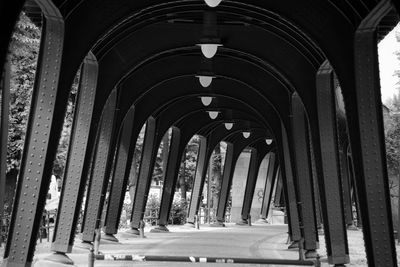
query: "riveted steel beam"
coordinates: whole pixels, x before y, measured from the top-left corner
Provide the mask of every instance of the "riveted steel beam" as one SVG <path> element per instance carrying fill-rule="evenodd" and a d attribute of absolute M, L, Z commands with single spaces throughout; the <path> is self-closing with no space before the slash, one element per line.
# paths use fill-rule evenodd
<path fill-rule="evenodd" d="M 207 138 L 203 136 L 199 136 L 199 144 L 197 160 L 195 177 L 192 192 L 189 208 L 187 220 L 188 223 L 195 223 L 195 217 L 198 213 L 201 197 L 203 190 L 205 175 L 208 166 L 207 153 Z"/>
<path fill-rule="evenodd" d="M 274 206 L 278 207 L 280 206 L 283 189 L 283 186 L 282 175 L 281 171 L 279 171 L 277 179 L 277 183 L 275 192 L 274 201 Z"/>
<path fill-rule="evenodd" d="M 130 226 L 132 230 L 138 230 L 140 222 L 143 218 L 146 205 L 148 197 L 148 193 L 150 188 L 151 180 L 154 164 L 155 156 L 157 152 L 157 149 L 155 145 L 156 141 L 156 118 L 151 117 L 147 120 L 140 164 L 138 178 L 133 205 L 131 218 L 131 222 Z"/>
<path fill-rule="evenodd" d="M 4 201 L 6 181 L 7 163 L 7 153 L 8 131 L 9 110 L 10 94 L 10 62 L 8 58 L 3 69 L 0 83 L 1 97 L 1 106 L 0 145 L 1 149 L 0 156 L 0 229 L 3 223 L 4 207 Z M 0 243 L 3 241 L 0 236 Z"/>
<path fill-rule="evenodd" d="M 293 168 L 294 166 L 292 160 L 292 153 L 290 153 L 289 141 L 287 133 L 285 128 L 283 124 L 281 124 L 282 144 L 278 146 L 279 151 L 280 161 L 284 166 L 281 171 L 285 173 L 282 177 L 284 181 L 284 186 L 287 211 L 288 214 L 290 235 L 292 241 L 299 241 L 301 238 L 300 222 L 299 220 L 298 199 L 297 201 L 298 194 L 296 190 L 299 187 L 296 185 L 297 180 L 294 175 Z"/>
<path fill-rule="evenodd" d="M 170 144 L 169 153 L 167 164 L 165 171 L 165 179 L 164 179 L 162 196 L 160 206 L 160 211 L 158 221 L 159 226 L 167 226 L 168 222 L 170 210 L 175 191 L 176 179 L 177 175 L 179 171 L 179 167 L 182 153 L 180 153 L 182 149 L 179 148 L 184 145 L 180 143 L 181 141 L 181 135 L 180 130 L 176 127 L 172 127 L 172 131 Z"/>
<path fill-rule="evenodd" d="M 347 236 L 345 224 L 343 207 L 341 195 L 342 191 L 341 185 L 337 134 L 336 121 L 335 99 L 334 80 L 333 70 L 328 62 L 325 62 L 320 68 L 317 74 L 316 80 L 317 90 L 317 101 L 322 163 L 323 175 L 322 180 L 319 184 L 323 185 L 321 193 L 324 198 L 325 207 L 323 211 L 325 219 L 324 224 L 326 243 L 329 264 L 344 264 L 349 262 L 349 254 L 347 242 Z"/>
<path fill-rule="evenodd" d="M 257 178 L 258 170 L 259 164 L 258 166 L 260 156 L 257 150 L 258 149 L 252 149 L 250 153 L 250 159 L 248 171 L 244 196 L 242 208 L 241 215 L 242 220 L 246 221 L 248 218 L 249 213 L 251 208 L 251 204 L 254 192 L 256 182 Z"/>
<path fill-rule="evenodd" d="M 261 211 L 260 216 L 261 219 L 267 219 L 270 206 L 270 202 L 274 185 L 275 179 L 275 175 L 277 167 L 276 156 L 275 152 L 270 152 L 267 174 L 266 183 L 264 189 L 264 193 Z"/>
<path fill-rule="evenodd" d="M 296 166 L 298 191 L 299 209 L 299 214 L 301 215 L 302 229 L 302 234 L 304 238 L 304 248 L 307 250 L 313 250 L 317 249 L 317 234 L 314 202 L 313 198 L 311 165 L 310 160 L 310 151 L 308 143 L 308 128 L 304 110 L 304 108 L 298 95 L 294 94 L 292 98 L 292 116 L 293 130 L 292 137 L 294 145 Z"/>
<path fill-rule="evenodd" d="M 82 242 L 94 242 L 95 231 L 100 225 L 101 216 L 103 207 L 103 203 L 108 184 L 110 169 L 110 163 L 112 160 L 113 151 L 112 146 L 114 127 L 114 122 L 116 107 L 117 93 L 115 89 L 110 96 L 103 111 L 101 122 L 99 129 L 99 135 L 91 173 L 90 182 L 88 190 L 82 227 Z"/>
<path fill-rule="evenodd" d="M 351 108 L 358 116 L 358 120 L 348 124 L 350 134 L 358 197 L 359 197 L 367 259 L 370 266 L 397 266 L 396 249 L 394 243 L 393 228 L 386 161 L 380 86 L 377 44 L 377 26 L 382 18 L 392 9 L 390 1 L 381 1 L 361 24 L 356 32 L 354 41 L 355 55 L 355 100 Z"/>
<path fill-rule="evenodd" d="M 65 108 L 67 103 L 67 98 L 58 99 L 58 81 L 63 48 L 64 28 L 64 23 L 61 15 L 51 2 L 41 1 L 43 6 L 48 5 L 52 10 L 44 13 L 45 19 L 35 83 L 33 90 L 32 101 L 20 170 L 12 216 L 4 257 L 4 266 L 29 266 L 32 261 L 39 225 L 41 219 L 50 180 L 53 162 L 57 147 L 59 136 L 64 115 L 62 112 L 55 112 L 56 109 Z"/>
<path fill-rule="evenodd" d="M 217 221 L 221 223 L 225 222 L 225 217 L 226 205 L 229 195 L 230 187 L 230 183 L 232 179 L 233 174 L 236 160 L 234 150 L 234 145 L 231 143 L 227 143 L 226 153 L 223 174 L 221 188 L 218 204 L 217 209 Z"/>
<path fill-rule="evenodd" d="M 352 225 L 353 223 L 352 205 L 351 198 L 351 185 L 349 175 L 348 165 L 347 158 L 347 147 L 346 142 L 344 142 L 339 139 L 338 149 L 339 155 L 340 170 L 341 184 L 343 204 L 345 221 L 346 225 Z"/>
<path fill-rule="evenodd" d="M 266 149 L 261 149 L 260 147 L 256 147 L 256 149 L 252 150 L 251 153 L 248 176 L 247 178 L 245 191 L 243 205 L 242 209 L 241 216 L 243 220 L 248 220 L 249 215 L 251 210 L 252 203 L 258 175 L 261 164 L 266 154 L 269 152 L 270 148 Z M 263 141 L 263 145 L 265 145 L 264 143 Z"/>
<path fill-rule="evenodd" d="M 86 176 L 82 176 L 82 172 L 84 167 L 85 156 L 88 151 L 88 141 L 94 103 L 96 89 L 97 75 L 98 70 L 97 61 L 93 54 L 89 53 L 85 59 L 82 66 L 78 92 L 70 142 L 66 165 L 66 169 L 64 173 L 62 190 L 58 210 L 56 223 L 52 241 L 51 250 L 60 253 L 70 253 L 74 242 L 76 226 L 81 208 L 82 197 L 86 182 Z"/>
<path fill-rule="evenodd" d="M 116 155 L 115 164 L 110 192 L 104 226 L 104 232 L 109 235 L 116 234 L 118 229 L 122 207 L 127 187 L 128 178 L 130 170 L 132 158 L 134 142 L 132 142 L 132 136 L 134 121 L 134 116 L 135 110 L 132 106 L 124 120 L 121 130 L 118 147 Z"/>
<path fill-rule="evenodd" d="M 315 152 L 319 153 L 317 152 L 319 151 L 315 151 L 314 147 L 318 144 L 314 142 L 313 141 L 311 129 L 312 128 L 308 127 L 309 137 L 310 159 L 312 175 L 312 186 L 313 196 L 315 208 L 315 213 L 317 228 L 321 228 L 323 223 L 322 207 L 319 187 L 319 181 L 320 179 L 318 173 L 319 175 L 320 168 L 319 163 L 316 161 L 318 160 L 317 156 Z"/>

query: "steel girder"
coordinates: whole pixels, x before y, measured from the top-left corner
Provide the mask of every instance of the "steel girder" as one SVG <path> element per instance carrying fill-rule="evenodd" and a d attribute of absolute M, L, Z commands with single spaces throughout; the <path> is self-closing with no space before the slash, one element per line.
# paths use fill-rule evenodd
<path fill-rule="evenodd" d="M 266 181 L 264 189 L 264 193 L 261 211 L 260 214 L 260 218 L 265 220 L 267 219 L 271 201 L 273 189 L 274 187 L 276 174 L 278 165 L 275 152 L 271 152 L 269 158 L 267 174 Z"/>
<path fill-rule="evenodd" d="M 207 152 L 208 150 L 208 142 L 207 138 L 203 136 L 199 136 L 200 143 L 199 144 L 196 167 L 195 176 L 192 188 L 192 193 L 188 211 L 187 219 L 187 223 L 195 224 L 195 216 L 198 215 L 198 212 L 200 204 L 201 196 L 203 192 L 204 182 L 207 170 L 208 164 Z"/>
<path fill-rule="evenodd" d="M 282 174 L 280 170 L 277 179 L 277 184 L 274 197 L 274 206 L 280 206 L 282 197 L 283 196 L 282 191 L 283 193 L 283 187 Z"/>
<path fill-rule="evenodd" d="M 307 123 L 303 106 L 298 95 L 294 94 L 292 98 L 293 101 L 292 106 L 293 134 L 292 139 L 294 144 L 296 165 L 299 204 L 299 214 L 301 215 L 302 231 L 304 239 L 304 248 L 307 250 L 313 250 L 317 249 L 317 236 L 315 212 L 312 183 L 312 177 L 310 161 L 310 153 L 308 141 L 309 141 Z"/>
<path fill-rule="evenodd" d="M 336 122 L 335 97 L 333 70 L 327 61 L 325 62 L 318 71 L 316 80 L 317 86 L 318 113 L 319 121 L 322 163 L 323 176 L 320 180 L 323 185 L 321 192 L 326 206 L 323 210 L 325 219 L 324 225 L 328 258 L 329 264 L 345 264 L 349 262 L 349 254 L 347 242 L 347 236 L 344 215 L 341 184 L 338 146 Z"/>
<path fill-rule="evenodd" d="M 280 160 L 282 168 L 281 167 L 282 176 L 285 185 L 284 188 L 287 210 L 288 217 L 289 221 L 289 231 L 290 237 L 292 241 L 299 241 L 301 238 L 301 233 L 299 217 L 300 216 L 298 208 L 298 196 L 297 173 L 295 176 L 295 167 L 293 157 L 293 148 L 283 124 L 281 124 L 281 134 L 282 136 L 280 144 L 279 139 L 277 140 L 278 144 L 278 153 Z"/>
<path fill-rule="evenodd" d="M 153 171 L 155 156 L 157 152 L 157 147 L 155 146 L 156 138 L 157 122 L 155 118 L 151 117 L 147 120 L 140 164 L 138 176 L 138 180 L 135 191 L 135 197 L 133 203 L 131 219 L 131 224 L 130 226 L 134 234 L 139 228 L 140 223 L 143 218 L 149 190 L 151 181 L 151 176 Z"/>
<path fill-rule="evenodd" d="M 348 123 L 355 174 L 363 225 L 363 230 L 368 262 L 372 266 L 396 266 L 397 263 L 393 232 L 386 162 L 382 112 L 380 96 L 379 71 L 377 49 L 377 38 L 376 29 L 381 18 L 391 9 L 389 1 L 381 1 L 375 10 L 365 19 L 356 32 L 354 41 L 355 55 L 355 67 L 356 91 L 353 97 L 353 105 L 349 106 Z"/>
<path fill-rule="evenodd" d="M 8 131 L 9 110 L 10 94 L 10 74 L 11 68 L 9 58 L 6 63 L 2 72 L 0 83 L 1 101 L 0 140 L 0 147 L 3 148 L 0 153 L 0 229 L 3 225 L 4 205 L 5 190 L 6 184 L 7 160 L 7 153 Z M 2 242 L 1 237 L 0 238 L 0 242 Z"/>
<path fill-rule="evenodd" d="M 118 227 L 127 185 L 132 159 L 133 152 L 135 143 L 132 138 L 135 110 L 132 106 L 125 118 L 121 129 L 118 147 L 116 152 L 115 167 L 113 172 L 111 185 L 106 215 L 104 225 L 104 231 L 106 235 L 117 234 Z"/>
<path fill-rule="evenodd" d="M 241 138 L 236 142 L 232 142 L 227 141 L 227 147 L 222 181 L 218 204 L 217 209 L 217 222 L 222 225 L 225 221 L 225 216 L 226 208 L 233 176 L 234 171 L 237 159 L 244 148 L 264 136 L 265 140 L 265 132 L 259 131 L 252 131 L 251 136 L 247 140 L 243 140 L 242 132 L 235 134 L 235 139 Z"/>
<path fill-rule="evenodd" d="M 81 204 L 87 180 L 85 175 L 83 175 L 84 163 L 88 160 L 84 158 L 92 154 L 92 150 L 88 145 L 89 130 L 91 126 L 91 121 L 93 109 L 97 77 L 97 61 L 93 54 L 89 53 L 83 63 L 79 85 L 74 118 L 74 123 L 72 127 L 70 142 L 66 165 L 66 169 L 64 173 L 62 189 L 51 249 L 58 253 L 70 253 L 74 242 L 76 226 L 79 216 L 81 208 Z"/>
<path fill-rule="evenodd" d="M 116 91 L 113 91 L 104 109 L 99 129 L 99 134 L 96 146 L 96 151 L 93 159 L 93 163 L 87 193 L 87 197 L 85 205 L 85 211 L 82 224 L 82 242 L 93 242 L 95 237 L 95 230 L 100 227 L 103 205 L 106 195 L 114 152 L 114 145 L 116 137 L 115 130 L 115 120 L 117 96 Z"/>
<path fill-rule="evenodd" d="M 180 130 L 176 127 L 172 127 L 171 139 L 170 143 L 169 154 L 166 169 L 163 171 L 165 172 L 163 188 L 162 196 L 160 204 L 160 210 L 159 214 L 158 221 L 159 226 L 164 227 L 168 224 L 170 210 L 172 204 L 176 186 L 176 182 L 179 171 L 179 168 L 184 148 L 186 145 L 184 137 L 182 139 Z"/>
<path fill-rule="evenodd" d="M 25 140 L 25 144 L 15 197 L 11 222 L 4 257 L 4 266 L 25 266 L 31 264 L 35 247 L 38 227 L 41 219 L 51 175 L 52 166 L 58 143 L 57 133 L 60 133 L 64 114 L 61 110 L 66 107 L 67 97 L 58 91 L 58 86 L 61 57 L 63 52 L 64 22 L 56 7 L 55 8 L 44 13 L 45 19 L 45 25 L 42 38 L 37 74 L 33 91 L 32 103 Z"/>
<path fill-rule="evenodd" d="M 252 202 L 255 188 L 259 171 L 261 164 L 267 153 L 272 149 L 269 145 L 268 149 L 265 145 L 265 140 L 264 140 L 252 145 L 255 148 L 251 150 L 251 156 L 249 166 L 249 170 L 246 182 L 245 192 L 244 197 L 241 215 L 243 222 L 247 222 L 251 209 Z"/>

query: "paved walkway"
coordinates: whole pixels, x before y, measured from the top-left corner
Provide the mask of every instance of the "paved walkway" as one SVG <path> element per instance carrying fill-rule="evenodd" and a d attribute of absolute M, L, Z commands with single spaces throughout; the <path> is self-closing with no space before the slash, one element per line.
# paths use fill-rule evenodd
<path fill-rule="evenodd" d="M 170 233 L 149 233 L 147 228 L 145 239 L 135 238 L 122 232 L 115 236 L 119 239 L 119 243 L 102 242 L 99 250 L 106 253 L 117 254 L 161 255 L 172 256 L 194 256 L 230 258 L 228 257 L 248 258 L 298 259 L 298 252 L 295 250 L 290 251 L 286 249 L 287 226 L 283 225 L 269 225 L 237 226 L 233 224 L 229 224 L 224 228 L 215 228 L 202 225 L 200 230 L 189 228 L 182 226 L 170 226 Z M 97 261 L 94 266 L 173 266 L 194 265 L 189 263 L 163 262 L 146 262 L 142 263 L 107 261 Z M 77 266 L 87 266 L 88 257 L 87 250 L 74 248 L 73 253 L 69 255 L 74 261 Z M 36 259 L 40 259 L 48 255 L 48 246 L 46 243 L 38 244 Z M 209 264 L 197 263 L 193 266 L 230 266 L 227 264 Z M 233 266 L 265 266 L 267 265 L 250 264 L 244 265 L 236 264 Z M 78 237 L 75 241 L 79 242 Z"/>
<path fill-rule="evenodd" d="M 102 242 L 99 250 L 106 253 L 121 254 L 152 255 L 216 257 L 227 258 L 231 257 L 288 259 L 298 259 L 298 250 L 287 250 L 286 240 L 287 236 L 287 225 L 255 225 L 251 227 L 228 224 L 226 228 L 215 228 L 202 225 L 200 230 L 179 226 L 169 226 L 170 233 L 149 233 L 150 227 L 146 227 L 146 239 L 133 238 L 122 231 L 117 236 L 119 243 Z M 361 229 L 357 231 L 348 231 L 350 257 L 351 263 L 346 266 L 367 266 Z M 95 267 L 111 266 L 231 266 L 227 264 L 196 263 L 196 264 L 172 262 L 168 263 L 158 262 L 139 262 L 96 261 Z M 88 266 L 88 251 L 74 247 L 73 252 L 69 255 L 79 267 Z M 50 254 L 50 244 L 44 241 L 36 246 L 35 260 L 42 259 Z M 322 266 L 327 266 L 324 237 L 319 235 L 321 244 L 318 252 L 321 256 Z M 246 265 L 234 264 L 234 266 L 268 266 L 266 265 L 250 264 Z M 3 246 L 0 250 L 0 263 L 4 248 Z M 76 245 L 81 240 L 76 237 Z M 400 247 L 397 245 L 398 253 Z"/>

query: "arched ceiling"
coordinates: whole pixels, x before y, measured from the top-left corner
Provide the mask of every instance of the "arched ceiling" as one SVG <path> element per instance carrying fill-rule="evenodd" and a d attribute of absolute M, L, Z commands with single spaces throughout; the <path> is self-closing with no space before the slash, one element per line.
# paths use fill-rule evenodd
<path fill-rule="evenodd" d="M 322 0 L 295 1 L 291 0 L 269 1 L 222 1 L 218 7 L 211 9 L 201 0 L 154 1 L 108 0 L 53 0 L 65 18 L 65 30 L 64 55 L 61 70 L 60 83 L 63 90 L 68 90 L 76 71 L 85 55 L 91 50 L 99 61 L 99 77 L 95 111 L 99 115 L 110 92 L 117 87 L 119 92 L 119 123 L 132 105 L 140 111 L 142 120 L 153 114 L 162 112 L 181 99 L 207 94 L 234 99 L 240 103 L 231 110 L 244 108 L 243 102 L 253 107 L 256 112 L 250 114 L 263 117 L 271 132 L 278 128 L 282 119 L 285 128 L 290 128 L 290 111 L 291 93 L 297 92 L 303 103 L 311 123 L 316 123 L 315 84 L 315 74 L 322 63 L 327 59 L 334 68 L 340 82 L 344 98 L 351 94 L 354 86 L 353 73 L 353 43 L 354 33 L 360 23 L 376 5 L 380 1 L 366 0 L 342 1 Z M 204 34 L 204 16 L 216 19 L 216 31 L 223 45 L 212 60 L 204 60 L 197 44 Z M 210 88 L 202 88 L 194 77 L 204 66 L 216 76 Z M 382 35 L 393 27 L 399 18 L 393 9 L 381 22 L 378 34 Z M 35 6 L 29 5 L 33 17 Z M 181 106 L 189 105 L 190 101 L 184 101 Z"/>

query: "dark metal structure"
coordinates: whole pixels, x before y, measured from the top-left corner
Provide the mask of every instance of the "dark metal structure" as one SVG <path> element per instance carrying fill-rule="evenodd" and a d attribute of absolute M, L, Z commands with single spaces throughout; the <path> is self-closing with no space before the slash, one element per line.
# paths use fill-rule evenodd
<path fill-rule="evenodd" d="M 27 0 L 25 13 L 42 26 L 42 38 L 26 138 L 4 258 L 3 266 L 29 266 L 32 262 L 38 231 L 71 86 L 77 70 L 82 68 L 71 139 L 52 248 L 55 254 L 48 259 L 68 264 L 72 261 L 65 255 L 71 251 L 86 182 L 88 186 L 81 240 L 89 244 L 94 240 L 95 230 L 103 226 L 107 237 L 114 241 L 130 170 L 136 139 L 145 122 L 146 131 L 131 220 L 132 234 L 136 234 L 143 216 L 158 147 L 166 131 L 173 127 L 159 220 L 160 225 L 166 226 L 182 154 L 187 143 L 194 134 L 201 136 L 196 174 L 187 222 L 193 223 L 198 210 L 209 159 L 215 146 L 224 140 L 228 145 L 217 215 L 219 223 L 223 224 L 236 160 L 246 146 L 252 149 L 251 166 L 248 176 L 241 219 L 247 220 L 259 166 L 266 153 L 273 149 L 275 161 L 270 171 L 271 185 L 263 205 L 268 209 L 278 163 L 288 218 L 290 238 L 294 243 L 304 238 L 308 256 L 312 257 L 317 245 L 317 223 L 323 223 L 329 263 L 341 266 L 349 262 L 346 227 L 351 224 L 351 183 L 358 200 L 369 266 L 397 266 L 390 206 L 380 94 L 377 42 L 398 23 L 400 3 L 394 0 L 365 0 L 343 1 L 321 0 L 296 1 L 292 0 L 267 1 L 195 0 L 161 1 L 99 0 Z M 0 141 L 4 149 L 7 135 L 6 110 L 9 90 L 7 52 L 13 28 L 24 5 L 24 0 L 0 0 L 0 62 L 4 69 L 1 83 L 2 105 Z M 5 178 L 5 153 L 0 153 L 0 202 Z M 204 107 L 201 97 L 211 97 L 213 101 Z M 104 205 L 109 182 L 111 187 L 106 209 Z M 246 139 L 242 132 L 250 132 Z M 233 123 L 230 130 L 226 123 Z"/>

